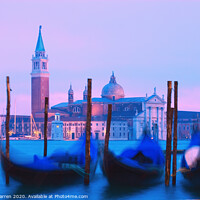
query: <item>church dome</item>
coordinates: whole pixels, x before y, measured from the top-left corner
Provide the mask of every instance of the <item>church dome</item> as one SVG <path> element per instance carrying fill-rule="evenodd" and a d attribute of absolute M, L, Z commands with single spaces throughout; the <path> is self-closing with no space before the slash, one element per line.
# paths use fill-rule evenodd
<path fill-rule="evenodd" d="M 101 96 L 103 97 L 101 98 L 107 98 L 112 100 L 116 100 L 122 98 L 124 98 L 124 91 L 122 87 L 122 85 L 121 87 L 118 83 L 117 85 L 116 79 L 114 75 L 114 74 L 113 72 L 110 78 L 110 82 L 106 85 L 103 87 Z"/>

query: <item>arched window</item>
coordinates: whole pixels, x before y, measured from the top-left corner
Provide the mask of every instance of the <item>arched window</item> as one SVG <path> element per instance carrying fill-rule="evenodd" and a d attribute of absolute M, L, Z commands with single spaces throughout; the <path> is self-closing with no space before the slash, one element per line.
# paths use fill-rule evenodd
<path fill-rule="evenodd" d="M 74 107 L 73 109 L 73 113 L 80 113 L 80 111 L 81 111 L 79 107 Z"/>

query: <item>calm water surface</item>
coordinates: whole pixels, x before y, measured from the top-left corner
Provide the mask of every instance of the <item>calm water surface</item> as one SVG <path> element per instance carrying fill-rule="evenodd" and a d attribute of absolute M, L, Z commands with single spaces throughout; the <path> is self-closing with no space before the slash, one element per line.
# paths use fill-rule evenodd
<path fill-rule="evenodd" d="M 141 199 L 157 199 L 161 200 L 186 199 L 200 199 L 200 190 L 187 185 L 181 174 L 182 173 L 177 173 L 177 185 L 174 187 L 170 185 L 169 187 L 165 187 L 164 182 L 164 175 L 160 184 L 149 187 L 145 187 L 135 188 L 132 187 L 128 188 L 122 188 L 110 187 L 106 179 L 103 175 L 99 166 L 98 165 L 95 176 L 91 182 L 89 186 L 84 186 L 84 184 L 80 184 L 55 187 L 46 187 L 40 188 L 30 187 L 24 186 L 17 182 L 11 179 L 9 186 L 5 186 L 5 179 L 1 166 L 0 169 L 0 195 L 10 195 L 16 194 L 29 195 L 29 194 L 34 195 L 53 195 L 53 199 L 63 199 L 61 195 L 84 195 L 88 195 L 88 199 L 92 199 L 96 200 L 101 199 Z M 32 160 L 34 154 L 42 156 L 43 152 L 43 141 L 11 141 L 10 144 L 11 147 L 10 154 L 11 159 L 20 162 L 25 160 L 27 162 Z M 134 141 L 110 141 L 109 148 L 119 155 L 126 147 L 136 146 L 138 142 Z M 48 156 L 56 149 L 61 148 L 65 149 L 69 148 L 75 141 L 48 141 Z M 178 149 L 184 149 L 188 146 L 188 141 L 179 141 L 178 144 Z M 180 166 L 180 161 L 182 155 L 178 154 L 178 158 L 177 168 L 181 167 Z M 165 149 L 166 144 L 163 140 L 160 143 L 162 149 Z M 55 198 L 55 195 L 59 195 L 58 198 Z M 1 196 L 0 199 L 6 199 Z M 37 199 L 43 199 L 41 198 L 34 198 Z M 76 199 L 74 198 L 68 198 L 71 199 Z"/>

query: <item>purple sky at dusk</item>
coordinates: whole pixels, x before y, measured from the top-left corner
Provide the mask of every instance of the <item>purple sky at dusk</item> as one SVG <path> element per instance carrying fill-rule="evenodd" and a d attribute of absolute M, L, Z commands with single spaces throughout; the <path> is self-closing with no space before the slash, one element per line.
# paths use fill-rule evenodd
<path fill-rule="evenodd" d="M 167 80 L 179 80 L 179 109 L 200 111 L 200 5 L 200 1 L 188 0 L 93 0 L 44 0 L 17 0 L 2 0 L 0 4 L 0 53 L 1 57 L 0 78 L 0 114 L 6 111 L 6 75 L 10 75 L 12 91 L 11 95 L 12 103 L 11 111 L 14 115 L 14 103 L 16 99 L 16 114 L 30 114 L 31 106 L 30 102 L 31 86 L 31 59 L 35 49 L 38 35 L 39 25 L 42 25 L 42 35 L 46 51 L 49 57 L 50 87 L 50 106 L 67 101 L 67 92 L 71 82 L 75 95 L 75 100 L 82 99 L 82 93 L 88 78 L 92 78 L 92 93 L 93 97 L 100 97 L 103 86 L 108 83 L 112 71 L 114 71 L 118 83 L 123 86 L 126 97 L 133 97 L 151 95 L 155 86 L 159 95 L 164 94 L 166 100 Z"/>

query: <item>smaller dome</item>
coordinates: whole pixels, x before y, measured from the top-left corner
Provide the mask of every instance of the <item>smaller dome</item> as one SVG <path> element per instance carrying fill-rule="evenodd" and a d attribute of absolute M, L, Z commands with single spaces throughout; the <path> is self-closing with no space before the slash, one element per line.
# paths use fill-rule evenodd
<path fill-rule="evenodd" d="M 101 96 L 103 97 L 101 98 L 107 98 L 112 100 L 116 100 L 122 98 L 124 98 L 125 94 L 124 96 L 124 91 L 121 85 L 117 84 L 116 79 L 114 75 L 114 72 L 113 72 L 110 78 L 110 82 L 108 84 L 103 87 Z"/>

